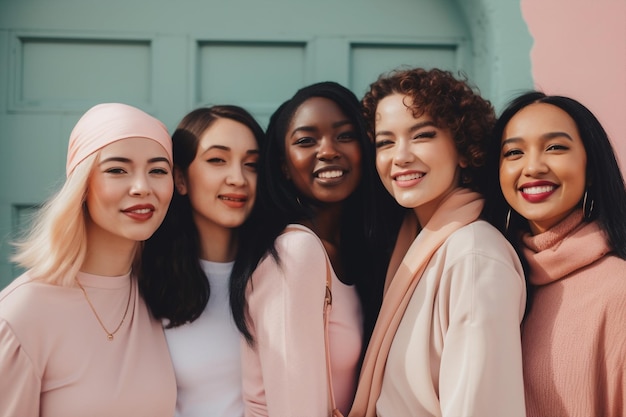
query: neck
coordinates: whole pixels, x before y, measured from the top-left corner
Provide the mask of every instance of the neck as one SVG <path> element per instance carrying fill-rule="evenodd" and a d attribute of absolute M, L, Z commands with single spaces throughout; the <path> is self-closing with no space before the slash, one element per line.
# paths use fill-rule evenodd
<path fill-rule="evenodd" d="M 86 273 L 103 276 L 118 276 L 126 274 L 131 270 L 135 256 L 135 254 L 141 243 L 132 241 L 126 240 L 112 244 L 112 242 L 103 242 L 102 239 L 92 240 L 88 238 L 86 258 L 80 270 Z"/>
<path fill-rule="evenodd" d="M 220 227 L 216 227 L 206 231 L 207 228 L 199 229 L 201 249 L 201 258 L 208 261 L 225 263 L 233 261 L 236 255 L 238 246 L 238 240 L 234 229 Z"/>
<path fill-rule="evenodd" d="M 342 205 L 338 204 L 327 207 L 319 208 L 315 211 L 313 219 L 300 222 L 316 233 L 321 240 L 337 245 L 340 238 L 340 225 Z"/>

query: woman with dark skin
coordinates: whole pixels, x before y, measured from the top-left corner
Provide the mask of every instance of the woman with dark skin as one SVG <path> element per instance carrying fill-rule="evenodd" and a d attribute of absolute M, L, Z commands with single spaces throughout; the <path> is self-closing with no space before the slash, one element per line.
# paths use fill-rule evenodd
<path fill-rule="evenodd" d="M 346 413 L 353 398 L 362 350 L 375 319 L 382 292 L 382 279 L 377 274 L 385 265 L 384 239 L 374 240 L 373 222 L 374 194 L 380 184 L 376 181 L 371 148 L 356 96 L 337 83 L 325 82 L 302 88 L 272 115 L 267 132 L 267 144 L 262 148 L 259 183 L 258 217 L 251 220 L 256 229 L 244 240 L 233 273 L 233 281 L 236 285 L 231 294 L 235 320 L 247 340 L 243 353 L 244 387 L 247 415 L 293 416 L 298 415 L 328 415 L 330 401 L 324 340 L 323 306 L 327 273 L 332 276 L 332 308 L 329 327 L 329 338 L 333 391 L 338 408 Z"/>

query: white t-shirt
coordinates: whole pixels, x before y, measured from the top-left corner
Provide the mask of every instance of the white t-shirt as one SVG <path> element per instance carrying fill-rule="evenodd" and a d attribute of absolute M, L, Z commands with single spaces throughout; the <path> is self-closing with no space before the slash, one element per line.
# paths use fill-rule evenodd
<path fill-rule="evenodd" d="M 192 323 L 170 329 L 165 329 L 165 333 L 173 363 L 177 382 L 177 390 L 176 417 L 243 417 L 243 406 L 241 382 L 240 334 L 233 321 L 229 303 L 229 280 L 234 262 L 219 263 L 200 260 L 203 269 L 208 278 L 211 290 L 209 301 L 201 316 Z"/>

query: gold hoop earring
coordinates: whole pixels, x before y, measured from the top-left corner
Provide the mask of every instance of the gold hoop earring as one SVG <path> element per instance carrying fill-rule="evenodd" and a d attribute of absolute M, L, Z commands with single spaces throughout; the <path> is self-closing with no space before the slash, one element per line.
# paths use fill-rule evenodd
<path fill-rule="evenodd" d="M 510 223 L 511 209 L 509 208 L 507 212 L 505 224 L 505 232 L 508 232 L 509 225 Z"/>

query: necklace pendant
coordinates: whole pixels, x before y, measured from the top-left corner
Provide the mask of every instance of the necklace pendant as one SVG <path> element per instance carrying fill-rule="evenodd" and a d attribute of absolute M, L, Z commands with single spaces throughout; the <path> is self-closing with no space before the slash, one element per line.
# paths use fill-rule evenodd
<path fill-rule="evenodd" d="M 107 334 L 107 339 L 108 341 L 112 341 L 114 338 L 113 334 Z"/>

